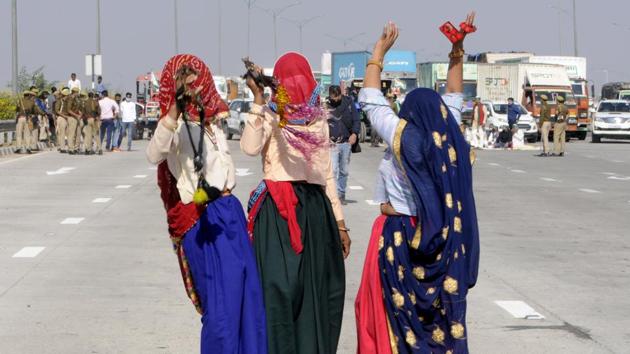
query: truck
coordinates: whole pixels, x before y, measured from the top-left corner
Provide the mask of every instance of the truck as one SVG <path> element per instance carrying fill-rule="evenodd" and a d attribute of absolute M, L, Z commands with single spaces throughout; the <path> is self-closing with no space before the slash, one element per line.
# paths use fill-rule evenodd
<path fill-rule="evenodd" d="M 449 64 L 445 62 L 428 62 L 417 64 L 417 75 L 418 87 L 431 88 L 441 94 L 446 93 L 446 82 Z M 477 63 L 464 63 L 463 73 L 464 85 L 464 100 L 470 100 L 477 97 L 478 74 L 477 69 Z"/>
<path fill-rule="evenodd" d="M 610 82 L 612 83 L 607 83 L 602 86 L 601 93 L 601 100 L 630 99 L 630 82 Z"/>
<path fill-rule="evenodd" d="M 577 108 L 577 117 L 578 123 L 576 136 L 581 140 L 586 139 L 588 128 L 591 123 L 589 112 L 590 104 L 591 100 L 587 77 L 587 59 L 584 57 L 562 56 L 538 56 L 532 55 L 520 59 L 521 63 L 551 64 L 562 65 L 565 69 L 570 81 L 573 94 L 576 100 Z M 514 62 L 508 60 L 501 60 L 497 63 L 501 63 Z"/>
<path fill-rule="evenodd" d="M 484 64 L 480 63 L 477 68 L 478 76 L 478 82 L 477 91 L 480 99 L 498 102 L 505 101 L 510 97 L 519 102 L 538 120 L 540 116 L 541 97 L 544 93 L 548 98 L 548 103 L 551 108 L 551 115 L 555 114 L 557 102 L 557 97 L 562 96 L 569 111 L 569 116 L 567 120 L 567 140 L 571 137 L 578 137 L 577 120 L 577 102 L 573 94 L 572 87 L 564 66 L 552 64 L 517 63 L 501 64 Z"/>

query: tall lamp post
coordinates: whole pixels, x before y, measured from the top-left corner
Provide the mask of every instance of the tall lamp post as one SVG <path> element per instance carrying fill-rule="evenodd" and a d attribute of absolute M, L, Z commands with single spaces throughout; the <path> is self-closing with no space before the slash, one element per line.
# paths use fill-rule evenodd
<path fill-rule="evenodd" d="M 301 53 L 303 50 L 303 27 L 318 18 L 322 17 L 322 15 L 317 15 L 319 16 L 314 16 L 304 20 L 298 21 L 286 18 L 282 18 L 294 24 L 298 27 L 299 33 L 299 48 Z"/>
<path fill-rule="evenodd" d="M 175 54 L 179 54 L 178 32 L 178 1 L 174 0 L 174 38 L 175 50 Z"/>
<path fill-rule="evenodd" d="M 270 9 L 259 7 L 262 10 L 266 12 L 273 17 L 273 21 L 274 43 L 274 55 L 276 59 L 278 57 L 277 48 L 277 19 L 280 14 L 286 10 L 292 7 L 296 6 L 300 4 L 300 2 L 296 2 L 279 8 L 274 8 Z"/>
<path fill-rule="evenodd" d="M 255 0 L 245 0 L 247 5 L 247 55 L 249 58 L 250 54 L 250 38 L 251 30 L 250 32 L 251 24 L 251 9 L 255 3 L 257 1 Z"/>
<path fill-rule="evenodd" d="M 12 24 L 12 84 L 15 95 L 19 94 L 18 82 L 18 44 L 17 21 L 17 0 L 12 0 L 12 8 L 11 12 Z"/>
<path fill-rule="evenodd" d="M 578 48 L 577 29 L 577 25 L 576 6 L 576 1 L 574 0 L 572 1 L 573 9 L 573 26 L 574 52 L 574 56 L 578 57 Z"/>

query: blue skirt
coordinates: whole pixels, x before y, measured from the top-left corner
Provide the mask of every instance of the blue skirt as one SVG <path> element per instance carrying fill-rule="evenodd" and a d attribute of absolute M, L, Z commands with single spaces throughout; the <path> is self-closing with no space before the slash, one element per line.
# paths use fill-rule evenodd
<path fill-rule="evenodd" d="M 194 227 L 185 234 L 182 242 L 192 277 L 194 287 L 200 302 L 202 310 L 201 353 L 222 353 L 267 354 L 266 323 L 262 291 L 253 250 L 247 234 L 245 215 L 241 204 L 235 196 L 221 197 L 208 205 L 206 210 Z"/>

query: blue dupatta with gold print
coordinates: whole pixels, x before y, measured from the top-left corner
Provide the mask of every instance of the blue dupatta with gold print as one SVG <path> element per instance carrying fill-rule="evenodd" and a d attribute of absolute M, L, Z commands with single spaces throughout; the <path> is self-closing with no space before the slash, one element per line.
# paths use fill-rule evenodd
<path fill-rule="evenodd" d="M 393 353 L 468 353 L 465 322 L 467 290 L 476 284 L 479 258 L 479 238 L 475 205 L 472 187 L 472 154 L 469 146 L 462 135 L 458 124 L 436 91 L 425 89 L 417 89 L 408 94 L 400 112 L 401 119 L 396 131 L 392 147 L 398 163 L 402 168 L 415 196 L 417 208 L 417 220 L 407 217 L 388 217 L 379 244 L 379 264 L 382 271 L 381 277 Z"/>

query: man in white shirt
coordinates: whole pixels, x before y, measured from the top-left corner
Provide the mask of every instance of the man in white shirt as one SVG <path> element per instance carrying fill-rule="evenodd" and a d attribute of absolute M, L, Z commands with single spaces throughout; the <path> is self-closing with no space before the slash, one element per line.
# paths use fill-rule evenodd
<path fill-rule="evenodd" d="M 72 73 L 71 75 L 71 79 L 68 82 L 67 88 L 68 87 L 72 92 L 72 89 L 76 87 L 77 88 L 78 88 L 80 92 L 81 88 L 81 83 L 79 79 L 77 78 L 76 73 Z"/>
<path fill-rule="evenodd" d="M 137 119 L 136 108 L 136 103 L 132 99 L 132 94 L 129 92 L 127 92 L 125 101 L 121 103 L 122 123 L 122 128 L 121 135 L 125 133 L 127 140 L 127 151 L 131 151 L 131 147 L 133 138 L 133 133 L 136 117 Z"/>
<path fill-rule="evenodd" d="M 101 117 L 100 115 L 101 123 L 100 139 L 101 143 L 106 133 L 107 137 L 106 144 L 106 149 L 111 151 L 112 145 L 112 135 L 114 127 L 114 119 L 116 115 L 120 109 L 117 103 L 113 99 L 109 98 L 107 90 L 102 92 L 103 98 L 99 101 L 99 105 L 101 110 Z M 99 150 L 99 155 L 102 155 L 102 150 Z"/>

